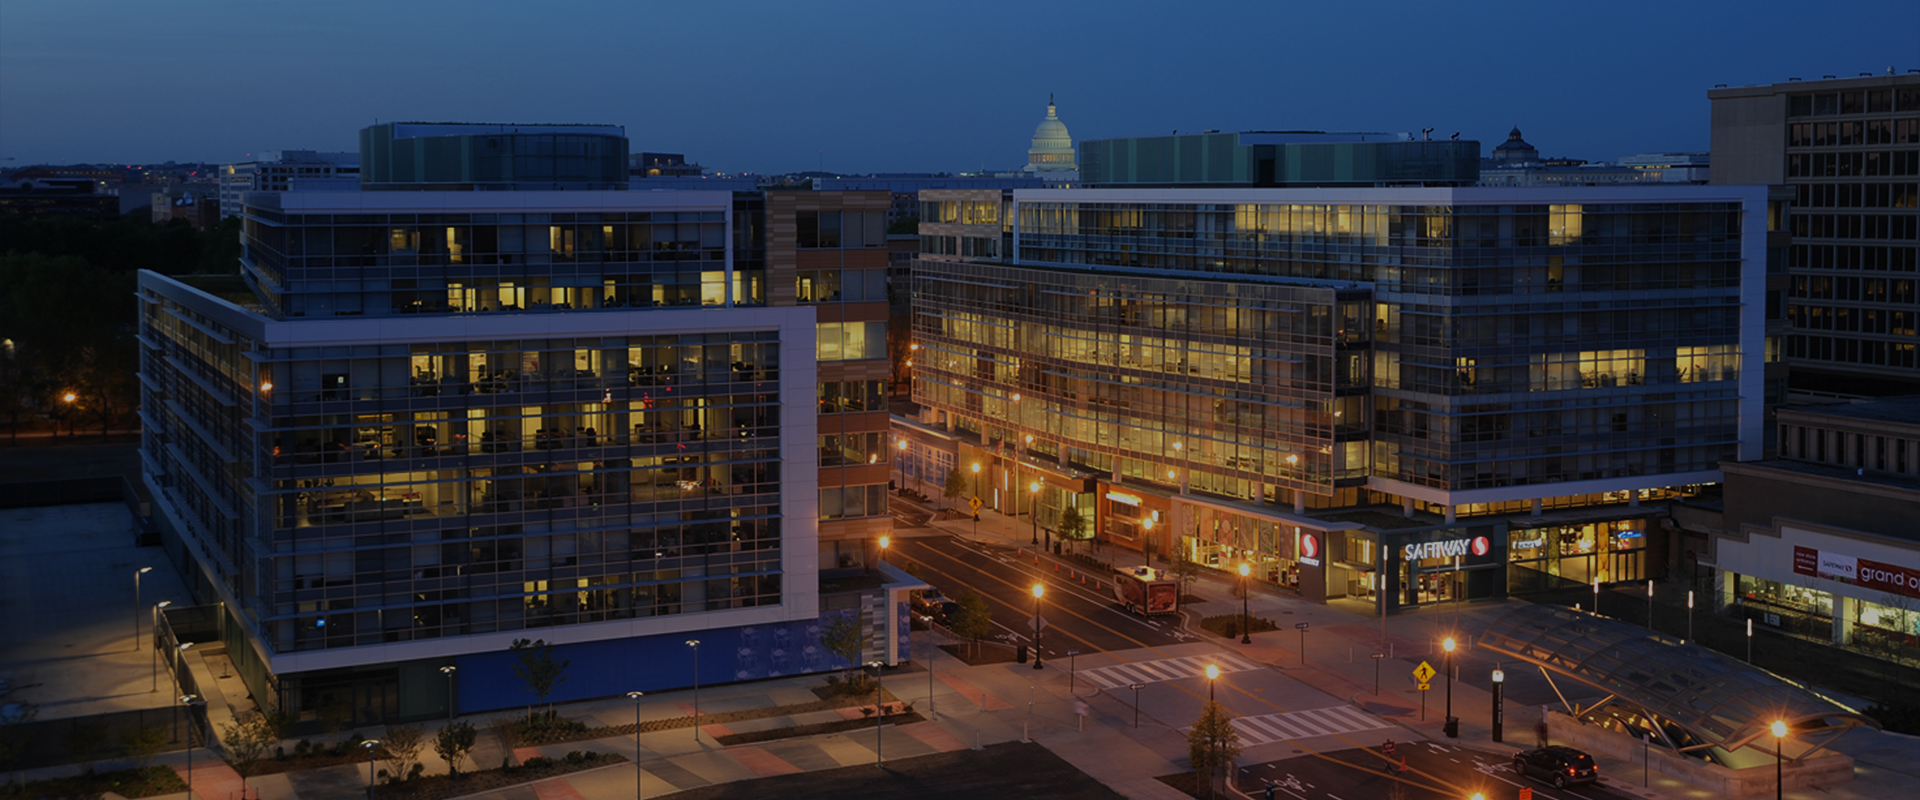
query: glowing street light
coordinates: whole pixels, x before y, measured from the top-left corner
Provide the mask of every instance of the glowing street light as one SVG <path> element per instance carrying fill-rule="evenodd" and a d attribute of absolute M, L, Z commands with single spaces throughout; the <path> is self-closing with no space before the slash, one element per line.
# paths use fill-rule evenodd
<path fill-rule="evenodd" d="M 690 639 L 685 642 L 693 651 L 693 663 L 694 669 L 693 673 L 694 705 L 694 731 L 696 742 L 699 742 L 699 720 L 700 716 L 699 703 L 699 647 L 701 643 L 699 639 Z"/>
<path fill-rule="evenodd" d="M 635 721 L 634 743 L 636 750 L 634 761 L 636 768 L 636 800 L 643 800 L 643 773 L 641 768 L 640 735 L 640 701 L 645 692 L 637 691 L 632 691 L 625 694 L 628 698 L 634 701 Z"/>
<path fill-rule="evenodd" d="M 1457 645 L 1456 640 L 1450 636 L 1444 639 L 1443 646 L 1445 654 L 1446 683 L 1447 687 L 1444 732 L 1450 738 L 1458 738 L 1458 719 L 1451 714 L 1451 690 L 1453 682 L 1453 672 L 1451 666 L 1451 660 Z"/>
<path fill-rule="evenodd" d="M 1221 673 L 1220 668 L 1214 664 L 1208 664 L 1205 669 L 1205 674 L 1209 682 L 1209 699 L 1210 703 L 1214 701 L 1215 697 L 1215 684 Z"/>
<path fill-rule="evenodd" d="M 151 571 L 152 567 L 144 566 L 137 569 L 133 575 L 135 587 L 134 626 L 134 653 L 138 651 L 140 636 L 140 627 L 138 617 L 138 609 L 141 604 L 141 575 Z"/>
<path fill-rule="evenodd" d="M 1030 497 L 1029 512 L 1032 533 L 1031 544 L 1038 545 L 1039 541 L 1037 530 L 1037 497 L 1041 487 L 1040 482 L 1034 481 L 1029 484 Z"/>
<path fill-rule="evenodd" d="M 1243 613 L 1242 626 L 1243 634 L 1241 644 L 1251 644 L 1250 633 L 1250 626 L 1249 603 L 1250 595 L 1248 583 L 1251 569 L 1249 563 L 1243 562 L 1239 565 L 1239 573 L 1241 577 L 1241 587 L 1243 598 Z"/>
<path fill-rule="evenodd" d="M 1770 729 L 1776 740 L 1776 800 L 1781 800 L 1783 793 L 1783 787 L 1782 746 L 1784 738 L 1788 732 L 1788 727 L 1784 721 L 1776 720 L 1771 724 Z"/>
<path fill-rule="evenodd" d="M 1033 619 L 1034 639 L 1034 669 L 1041 669 L 1043 665 L 1041 656 L 1040 645 L 1042 629 L 1040 615 L 1040 604 L 1046 589 L 1043 584 L 1037 583 L 1032 586 L 1031 591 L 1034 601 L 1034 615 Z"/>

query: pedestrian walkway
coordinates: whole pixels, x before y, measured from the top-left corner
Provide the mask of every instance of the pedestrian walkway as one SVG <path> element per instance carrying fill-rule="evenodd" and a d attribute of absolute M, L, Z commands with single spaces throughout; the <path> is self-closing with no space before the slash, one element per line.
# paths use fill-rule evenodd
<path fill-rule="evenodd" d="M 1222 672 L 1239 672 L 1263 669 L 1261 664 L 1230 654 L 1221 654 L 1150 660 L 1079 670 L 1077 675 L 1105 689 L 1125 688 L 1135 683 L 1153 683 L 1183 679 L 1204 677 L 1206 666 L 1217 665 Z"/>
<path fill-rule="evenodd" d="M 1351 706 L 1336 706 L 1319 709 L 1234 718 L 1231 723 L 1239 735 L 1241 744 L 1249 747 L 1275 742 L 1396 727 L 1395 723 L 1380 718 Z"/>

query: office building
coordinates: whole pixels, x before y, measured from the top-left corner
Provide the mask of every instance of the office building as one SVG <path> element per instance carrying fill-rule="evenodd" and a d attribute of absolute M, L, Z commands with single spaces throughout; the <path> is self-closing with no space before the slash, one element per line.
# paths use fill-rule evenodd
<path fill-rule="evenodd" d="M 1920 397 L 1907 396 L 1849 403 L 1781 407 L 1777 414 L 1781 455 L 1776 459 L 1727 465 L 1722 508 L 1690 509 L 1680 520 L 1708 535 L 1695 558 L 1713 576 L 1713 607 L 1751 619 L 1755 625 L 1847 645 L 1891 659 L 1920 634 L 1920 531 L 1913 522 L 1920 517 Z"/>
<path fill-rule="evenodd" d="M 823 624 L 855 610 L 874 631 L 871 658 L 904 659 L 904 583 L 886 566 L 875 588 L 822 597 L 819 577 L 869 569 L 870 540 L 886 521 L 885 466 L 869 466 L 885 439 L 885 412 L 873 412 L 885 381 L 885 194 L 627 191 L 625 138 L 608 126 L 478 126 L 394 124 L 362 131 L 365 190 L 245 193 L 243 274 L 257 297 L 238 304 L 149 272 L 140 281 L 145 473 L 171 553 L 219 609 L 226 646 L 255 697 L 307 726 L 341 712 L 355 725 L 446 715 L 450 665 L 458 712 L 518 706 L 530 697 L 509 669 L 514 639 L 544 639 L 574 664 L 552 701 L 691 684 L 696 661 L 686 642 L 703 641 L 699 678 L 710 684 L 839 667 L 816 643 Z"/>
<path fill-rule="evenodd" d="M 1249 560 L 1257 577 L 1317 601 L 1384 596 L 1388 608 L 1565 585 L 1641 579 L 1665 574 L 1660 501 L 1721 480 L 1721 463 L 1761 457 L 1767 190 L 1756 187 L 1658 186 L 1504 189 L 1459 187 L 1242 188 L 1299 172 L 1304 159 L 1267 158 L 1257 135 L 1183 136 L 1193 147 L 1095 142 L 1081 151 L 1088 182 L 1125 178 L 1146 187 L 923 193 L 922 254 L 914 267 L 913 394 L 924 415 L 902 426 L 905 477 L 938 486 L 947 469 L 979 470 L 982 499 L 1004 513 L 1038 510 L 1037 528 L 1055 525 L 1067 504 L 1079 509 L 1101 542 L 1223 568 Z M 1478 143 L 1391 141 L 1307 145 L 1349 148 L 1337 179 L 1427 174 L 1472 183 Z M 1231 186 L 1158 189 L 1192 170 Z M 1108 156 L 1135 153 L 1125 167 Z"/>
<path fill-rule="evenodd" d="M 1920 392 L 1920 148 L 1920 70 L 1900 74 L 1874 75 L 1713 89 L 1708 93 L 1712 103 L 1712 179 L 1714 183 L 1789 186 L 1793 212 L 1783 271 L 1788 280 L 1784 311 L 1790 325 L 1781 346 L 1794 390 L 1851 395 L 1881 395 Z"/>
<path fill-rule="evenodd" d="M 263 151 L 257 159 L 221 165 L 218 171 L 219 207 L 222 219 L 239 216 L 241 212 L 241 194 L 250 191 L 286 191 L 293 188 L 296 181 L 304 182 L 341 177 L 358 177 L 359 154 L 346 152 L 320 152 L 307 150 Z"/>
<path fill-rule="evenodd" d="M 1251 132 L 1228 133 L 1210 132 L 1083 141 L 1080 148 L 1080 178 L 1085 187 L 1199 187 L 1472 186 L 1478 178 L 1479 142 L 1471 140 L 1430 141 L 1399 133 Z"/>

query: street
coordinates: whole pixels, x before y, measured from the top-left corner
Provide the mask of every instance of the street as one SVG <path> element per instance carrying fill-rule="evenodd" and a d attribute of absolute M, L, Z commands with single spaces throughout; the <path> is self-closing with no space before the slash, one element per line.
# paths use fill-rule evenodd
<path fill-rule="evenodd" d="M 1408 800 L 1460 800 L 1481 792 L 1490 800 L 1507 800 L 1518 796 L 1522 788 L 1530 788 L 1535 800 L 1632 800 L 1629 796 L 1592 784 L 1560 790 L 1533 778 L 1523 778 L 1512 772 L 1511 756 L 1467 749 L 1437 742 L 1399 742 L 1395 757 L 1404 757 L 1408 771 L 1390 776 L 1384 768 L 1389 762 L 1376 747 L 1366 750 L 1344 750 L 1241 766 L 1237 783 L 1243 793 L 1262 799 L 1267 780 L 1276 784 L 1274 798 L 1350 800 L 1393 797 L 1396 784 Z M 1638 775 L 1613 777 L 1639 779 Z"/>
<path fill-rule="evenodd" d="M 1049 559 L 1035 566 L 1031 549 L 1018 553 L 1007 548 L 945 536 L 922 536 L 895 538 L 889 558 L 918 564 L 921 578 L 956 600 L 970 589 L 986 599 L 995 628 L 994 639 L 1011 644 L 1031 642 L 1035 601 L 1030 590 L 1036 582 L 1047 587 L 1038 612 L 1045 623 L 1040 639 L 1042 656 L 1049 659 L 1064 657 L 1070 649 L 1090 653 L 1165 646 L 1193 641 L 1195 636 L 1181 629 L 1179 615 L 1147 617 L 1127 613 L 1114 603 L 1105 574 L 1087 574 L 1075 567 L 1062 566 L 1056 571 Z"/>

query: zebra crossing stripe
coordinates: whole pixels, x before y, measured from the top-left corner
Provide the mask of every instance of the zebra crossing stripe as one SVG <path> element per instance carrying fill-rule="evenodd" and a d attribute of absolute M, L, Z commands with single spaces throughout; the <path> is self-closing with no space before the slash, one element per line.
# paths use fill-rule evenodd
<path fill-rule="evenodd" d="M 1259 664 L 1231 654 L 1212 655 L 1181 657 L 1112 665 L 1079 671 L 1079 675 L 1106 689 L 1122 688 L 1133 683 L 1151 683 L 1203 676 L 1208 664 L 1219 666 L 1224 672 L 1240 672 L 1261 669 Z"/>
<path fill-rule="evenodd" d="M 1350 707 L 1338 706 L 1325 708 L 1247 717 L 1235 718 L 1232 722 L 1244 745 L 1252 746 L 1287 740 L 1295 740 L 1391 727 L 1383 720 Z"/>

